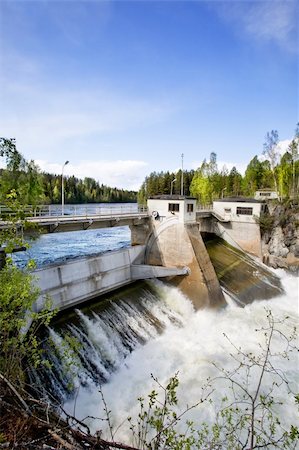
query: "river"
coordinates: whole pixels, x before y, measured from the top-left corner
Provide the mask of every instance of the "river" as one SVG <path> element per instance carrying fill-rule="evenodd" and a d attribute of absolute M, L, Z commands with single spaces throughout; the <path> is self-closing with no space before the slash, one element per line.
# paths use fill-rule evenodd
<path fill-rule="evenodd" d="M 119 429 L 113 439 L 131 443 L 130 423 L 126 420 L 130 415 L 137 422 L 139 409 L 138 397 L 146 398 L 151 391 L 158 388 L 151 374 L 164 386 L 178 372 L 179 383 L 178 392 L 179 403 L 178 412 L 198 402 L 203 394 L 202 389 L 208 378 L 219 377 L 220 373 L 215 365 L 231 371 L 237 364 L 238 348 L 247 353 L 258 355 L 264 342 L 264 332 L 255 331 L 267 325 L 267 311 L 271 310 L 273 317 L 278 320 L 288 317 L 285 321 L 277 326 L 284 334 L 290 334 L 294 326 L 298 325 L 298 278 L 281 270 L 272 272 L 280 277 L 284 292 L 274 298 L 266 300 L 259 295 L 259 300 L 243 305 L 242 309 L 229 293 L 227 276 L 225 277 L 227 306 L 219 311 L 205 310 L 195 311 L 191 302 L 178 289 L 159 281 L 137 284 L 107 297 L 106 301 L 98 301 L 57 320 L 50 331 L 57 350 L 51 354 L 54 367 L 51 377 L 52 389 L 64 402 L 64 408 L 71 414 L 86 421 L 93 431 L 102 430 L 102 436 L 109 439 L 110 433 L 107 421 L 94 418 L 105 418 L 104 408 L 100 388 L 111 413 L 111 423 L 114 430 Z M 130 235 L 127 227 L 110 229 L 45 235 L 34 243 L 30 252 L 37 260 L 39 265 L 95 252 L 116 249 L 129 244 Z M 231 398 L 232 392 L 226 380 L 217 378 L 210 398 L 213 402 L 207 402 L 189 411 L 179 423 L 178 429 L 184 432 L 186 419 L 193 420 L 198 429 L 203 422 L 212 423 L 216 420 L 215 411 L 221 407 L 221 399 L 226 395 Z M 285 428 L 294 423 L 297 407 L 286 385 L 275 387 L 274 398 L 283 403 L 274 407 Z M 298 355 L 291 351 L 289 358 L 273 356 L 274 369 L 287 378 L 291 390 L 296 391 L 298 383 Z M 285 341 L 280 334 L 273 334 L 273 354 L 284 350 Z M 267 393 L 272 387 L 273 381 L 277 381 L 273 373 L 264 375 L 261 393 Z M 259 370 L 253 369 L 248 382 L 250 392 L 254 392 L 258 382 Z M 76 337 L 80 344 L 73 354 L 66 340 L 65 335 Z M 243 383 L 246 378 L 242 367 L 236 375 L 236 381 Z M 72 358 L 62 363 L 59 353 L 64 353 L 66 348 Z M 20 265 L 25 255 L 17 254 Z M 237 275 L 233 270 L 231 279 L 235 282 Z"/>

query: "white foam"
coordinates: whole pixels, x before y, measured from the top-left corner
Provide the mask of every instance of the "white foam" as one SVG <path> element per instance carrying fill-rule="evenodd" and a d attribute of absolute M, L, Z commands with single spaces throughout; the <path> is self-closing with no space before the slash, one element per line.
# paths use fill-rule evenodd
<path fill-rule="evenodd" d="M 137 418 L 138 410 L 137 397 L 146 397 L 155 386 L 150 374 L 157 377 L 162 385 L 166 385 L 170 377 L 179 372 L 180 385 L 177 393 L 182 400 L 182 408 L 196 402 L 201 397 L 201 388 L 208 376 L 213 377 L 219 374 L 211 362 L 226 368 L 232 367 L 233 359 L 228 355 L 232 353 L 235 357 L 237 352 L 223 335 L 227 335 L 234 344 L 247 352 L 259 353 L 262 336 L 254 331 L 266 324 L 266 309 L 271 309 L 274 318 L 282 319 L 285 315 L 290 317 L 282 328 L 287 334 L 298 322 L 298 278 L 279 271 L 286 293 L 269 301 L 258 301 L 239 309 L 231 300 L 227 307 L 219 311 L 206 310 L 194 312 L 192 305 L 178 290 L 160 283 L 155 286 L 165 303 L 156 307 L 155 315 L 165 317 L 164 307 L 171 308 L 174 315 L 180 318 L 182 326 L 176 326 L 170 319 L 163 334 L 151 337 L 145 345 L 137 347 L 126 359 L 124 363 L 103 388 L 103 392 L 109 409 L 112 413 L 113 424 L 117 427 L 129 416 Z M 97 386 L 90 390 L 81 389 L 76 399 L 76 415 L 81 419 L 87 416 L 104 417 L 103 410 Z M 296 387 L 298 363 L 297 357 L 292 354 L 290 360 L 275 360 L 278 369 L 288 377 L 292 387 Z M 276 395 L 284 402 L 283 410 L 280 414 L 287 425 L 292 422 L 295 411 L 294 401 L 282 387 Z M 212 407 L 206 406 L 200 410 L 196 409 L 190 413 L 190 417 L 197 422 L 214 421 L 214 411 Z M 119 430 L 115 440 L 129 442 L 129 425 L 126 421 Z M 110 437 L 104 422 L 93 421 L 92 430 L 103 429 L 103 437 Z M 219 381 L 214 401 L 217 402 L 222 397 L 224 386 Z M 273 341 L 275 349 L 280 350 L 282 341 L 277 335 Z M 68 401 L 65 407 L 73 413 L 73 401 Z M 265 377 L 266 388 L 269 388 L 272 382 L 271 378 Z M 253 390 L 257 380 L 257 374 L 252 380 Z"/>

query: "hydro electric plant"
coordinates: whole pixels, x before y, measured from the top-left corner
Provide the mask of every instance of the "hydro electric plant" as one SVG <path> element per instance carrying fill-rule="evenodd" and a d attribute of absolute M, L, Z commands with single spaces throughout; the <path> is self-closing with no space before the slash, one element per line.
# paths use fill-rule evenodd
<path fill-rule="evenodd" d="M 54 233 L 72 231 L 129 226 L 131 233 L 131 246 L 120 250 L 82 258 L 38 269 L 35 273 L 41 294 L 35 310 L 40 311 L 43 307 L 45 295 L 50 295 L 53 301 L 53 306 L 61 310 L 80 305 L 89 300 L 139 280 L 162 278 L 181 289 L 192 301 L 196 309 L 223 306 L 225 302 L 224 295 L 226 274 L 236 267 L 236 262 L 227 261 L 227 268 L 220 270 L 215 257 L 212 262 L 205 243 L 209 237 L 219 237 L 231 247 L 246 266 L 253 270 L 245 270 L 246 280 L 241 275 L 237 278 L 243 286 L 235 287 L 238 293 L 247 284 L 247 303 L 257 298 L 266 298 L 280 293 L 279 281 L 272 273 L 257 263 L 261 256 L 261 243 L 260 228 L 255 218 L 259 216 L 266 206 L 265 201 L 245 198 L 227 198 L 215 201 L 210 209 L 199 209 L 194 198 L 176 195 L 165 195 L 149 198 L 147 208 L 138 209 L 134 206 L 115 208 L 111 211 L 96 209 L 72 211 L 62 215 L 52 210 L 36 212 L 35 216 L 27 219 L 40 227 L 45 233 Z M 260 272 L 266 276 L 257 276 L 254 284 L 251 277 Z M 272 280 L 270 284 L 266 280 L 267 275 Z M 3 221 L 1 227 L 8 226 Z"/>

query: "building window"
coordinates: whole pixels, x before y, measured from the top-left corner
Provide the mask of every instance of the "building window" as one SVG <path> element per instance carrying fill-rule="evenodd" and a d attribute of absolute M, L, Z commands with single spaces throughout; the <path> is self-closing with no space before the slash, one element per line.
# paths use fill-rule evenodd
<path fill-rule="evenodd" d="M 253 208 L 251 207 L 237 207 L 236 213 L 238 214 L 236 215 L 252 215 L 253 213 Z"/>
<path fill-rule="evenodd" d="M 192 213 L 194 209 L 194 205 L 192 204 L 187 204 L 187 212 Z"/>
<path fill-rule="evenodd" d="M 179 212 L 179 204 L 169 203 L 168 211 L 171 212 Z"/>
<path fill-rule="evenodd" d="M 231 213 L 231 208 L 224 208 L 225 213 Z"/>
<path fill-rule="evenodd" d="M 265 193 L 260 193 L 260 196 L 271 196 L 271 193 L 267 192 L 263 192 Z"/>

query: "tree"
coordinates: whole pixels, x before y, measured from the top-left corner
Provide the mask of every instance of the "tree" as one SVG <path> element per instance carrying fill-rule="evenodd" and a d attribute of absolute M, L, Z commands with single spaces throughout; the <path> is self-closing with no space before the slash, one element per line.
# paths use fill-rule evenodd
<path fill-rule="evenodd" d="M 34 313 L 33 308 L 39 294 L 39 290 L 34 283 L 31 273 L 34 264 L 31 260 L 23 271 L 19 269 L 14 265 L 10 256 L 16 245 L 24 245 L 23 236 L 18 234 L 19 227 L 25 227 L 24 215 L 16 193 L 12 191 L 7 197 L 7 203 L 14 214 L 10 218 L 10 227 L 6 230 L 0 230 L 0 246 L 6 257 L 6 264 L 0 270 L 0 302 L 1 306 L 0 321 L 0 371 L 1 379 L 18 388 L 23 387 L 26 382 L 26 367 L 31 366 L 37 367 L 42 362 L 40 345 L 37 338 L 37 331 L 41 326 L 49 323 L 54 313 L 51 309 L 50 300 L 45 302 L 45 309 L 40 313 Z M 33 323 L 28 331 L 24 332 L 29 322 Z"/>
<path fill-rule="evenodd" d="M 243 190 L 246 195 L 254 195 L 255 191 L 262 188 L 272 188 L 273 184 L 271 182 L 271 177 L 272 179 L 269 163 L 268 161 L 260 161 L 258 157 L 259 156 L 255 156 L 249 163 L 246 169 L 245 174 L 243 181 Z"/>
<path fill-rule="evenodd" d="M 226 190 L 226 195 L 230 196 L 238 196 L 241 194 L 242 188 L 242 176 L 237 170 L 235 166 L 234 166 L 227 177 Z"/>
<path fill-rule="evenodd" d="M 278 181 L 279 182 L 280 192 L 282 198 L 288 197 L 293 194 L 292 193 L 292 154 L 287 151 L 282 157 L 280 163 L 277 167 L 276 169 Z"/>
<path fill-rule="evenodd" d="M 12 139 L 3 138 L 5 137 L 0 137 L 0 157 L 5 157 L 6 159 L 7 168 L 10 170 L 15 171 L 19 170 L 23 165 L 24 163 L 24 159 L 21 154 L 17 151 L 16 146 L 15 139 L 11 138 Z"/>
<path fill-rule="evenodd" d="M 296 126 L 295 133 L 294 137 L 289 146 L 288 150 L 291 155 L 292 159 L 292 192 L 293 198 L 295 197 L 296 189 L 296 163 L 298 160 L 298 155 L 299 135 L 299 121 Z M 297 188 L 298 188 L 299 191 L 299 185 Z"/>
<path fill-rule="evenodd" d="M 217 155 L 213 151 L 210 155 L 210 161 L 208 162 L 204 159 L 199 169 L 195 173 L 191 182 L 190 187 L 190 191 L 191 195 L 197 198 L 202 205 L 206 205 L 212 203 L 213 199 L 218 196 L 219 197 L 223 188 L 223 174 L 219 174 L 217 166 Z"/>
<path fill-rule="evenodd" d="M 16 189 L 9 189 L 9 176 L 4 180 L 8 182 L 1 184 L 0 199 L 8 208 L 8 215 L 9 225 L 6 229 L 0 230 L 0 247 L 2 258 L 0 270 L 0 302 L 1 306 L 0 321 L 0 372 L 2 380 L 7 380 L 10 384 L 23 386 L 26 378 L 23 364 L 25 360 L 35 365 L 39 363 L 39 347 L 36 337 L 36 330 L 41 324 L 48 323 L 52 316 L 52 312 L 47 308 L 40 314 L 34 314 L 33 306 L 39 294 L 38 290 L 33 283 L 33 277 L 29 272 L 33 266 L 32 261 L 23 272 L 15 267 L 10 256 L 16 246 L 24 246 L 22 230 L 27 227 L 26 216 L 24 209 L 24 201 L 35 199 L 40 192 L 40 184 L 37 176 L 38 170 L 33 162 L 27 163 L 17 150 L 13 140 L 0 138 L 0 156 L 5 157 L 7 165 L 7 173 L 20 174 L 16 181 Z M 34 325 L 28 333 L 22 333 L 23 329 L 30 320 L 34 320 Z M 26 169 L 27 167 L 27 172 L 20 171 Z"/>
<path fill-rule="evenodd" d="M 212 199 L 212 186 L 208 178 L 209 177 L 206 177 L 201 169 L 199 169 L 195 174 L 193 178 L 191 183 L 190 188 L 191 195 L 197 198 L 201 205 L 207 205 L 211 203 Z"/>
<path fill-rule="evenodd" d="M 265 139 L 266 139 L 264 145 L 264 149 L 263 153 L 267 159 L 270 163 L 270 166 L 273 178 L 275 189 L 279 198 L 280 198 L 278 186 L 277 178 L 275 170 L 277 165 L 279 161 L 279 157 L 278 144 L 279 139 L 278 132 L 277 130 L 272 130 L 270 133 L 268 132 Z"/>
<path fill-rule="evenodd" d="M 6 169 L 2 169 L 0 191 L 0 202 L 5 202 L 7 193 L 8 195 L 13 189 L 17 194 L 19 200 L 23 205 L 30 204 L 35 205 L 42 202 L 44 198 L 42 178 L 39 167 L 32 161 L 27 161 L 18 151 L 14 140 L 10 139 L 0 138 L 0 157 L 4 157 L 6 161 Z"/>

